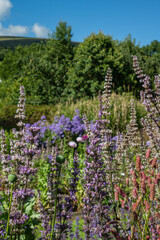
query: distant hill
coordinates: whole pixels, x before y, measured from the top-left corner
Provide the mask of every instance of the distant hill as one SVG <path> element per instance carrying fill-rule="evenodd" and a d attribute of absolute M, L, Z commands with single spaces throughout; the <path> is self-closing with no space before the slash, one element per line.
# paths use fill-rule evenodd
<path fill-rule="evenodd" d="M 34 43 L 39 43 L 44 42 L 48 40 L 47 38 L 38 38 L 22 37 L 6 36 L 0 36 L 0 49 L 1 47 L 4 48 L 12 48 L 12 49 L 19 45 L 23 46 L 28 45 L 30 45 Z"/>
<path fill-rule="evenodd" d="M 8 36 L 0 36 L 0 48 L 12 48 L 12 49 L 18 46 L 19 45 L 23 46 L 28 45 L 32 45 L 30 44 L 37 43 L 45 42 L 49 39 L 47 38 L 38 38 L 24 37 Z M 76 42 L 72 42 L 73 45 L 77 45 L 78 43 Z"/>

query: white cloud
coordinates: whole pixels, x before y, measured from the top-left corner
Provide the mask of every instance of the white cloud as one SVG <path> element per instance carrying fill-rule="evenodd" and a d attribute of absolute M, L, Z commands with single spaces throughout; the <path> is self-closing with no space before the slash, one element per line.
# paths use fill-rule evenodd
<path fill-rule="evenodd" d="M 42 26 L 37 23 L 35 23 L 32 29 L 32 30 L 37 37 L 47 37 L 49 33 L 49 29 L 48 29 L 44 26 Z"/>
<path fill-rule="evenodd" d="M 21 36 L 25 35 L 29 32 L 28 27 L 19 25 L 14 25 L 16 26 L 12 25 L 9 25 L 8 28 L 4 28 L 0 22 L 0 35 L 3 36 Z"/>
<path fill-rule="evenodd" d="M 11 7 L 12 9 L 12 5 L 10 1 L 10 0 L 0 0 L 0 19 L 2 19 L 9 14 Z"/>
<path fill-rule="evenodd" d="M 0 36 L 23 36 L 29 33 L 33 33 L 37 36 L 35 37 L 47 37 L 49 33 L 49 29 L 48 29 L 44 26 L 41 25 L 37 23 L 34 24 L 33 27 L 29 27 L 20 25 L 11 25 L 11 24 L 7 27 L 3 27 L 2 23 L 0 21 Z M 10 12 L 11 7 L 12 9 L 12 3 L 9 1 L 11 0 L 0 0 L 0 20 L 3 20 Z"/>

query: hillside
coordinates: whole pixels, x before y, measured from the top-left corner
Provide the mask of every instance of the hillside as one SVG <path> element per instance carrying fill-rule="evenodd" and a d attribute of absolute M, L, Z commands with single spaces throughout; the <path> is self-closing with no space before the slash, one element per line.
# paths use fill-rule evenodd
<path fill-rule="evenodd" d="M 0 36 L 0 49 L 1 47 L 4 48 L 14 48 L 19 45 L 23 46 L 28 45 L 32 45 L 30 44 L 44 42 L 48 40 L 47 38 L 36 38 L 24 37 L 4 36 Z"/>
<path fill-rule="evenodd" d="M 50 38 L 39 38 L 25 37 L 9 36 L 0 36 L 0 48 L 11 48 L 13 49 L 19 45 L 23 46 L 28 45 L 28 46 L 34 43 L 38 43 L 45 42 Z M 79 43 L 77 42 L 73 42 L 72 40 L 72 45 L 76 45 Z"/>

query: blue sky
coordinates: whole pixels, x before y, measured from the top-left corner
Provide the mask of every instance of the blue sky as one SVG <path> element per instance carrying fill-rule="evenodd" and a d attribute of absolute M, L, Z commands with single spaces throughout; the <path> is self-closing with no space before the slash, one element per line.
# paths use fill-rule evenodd
<path fill-rule="evenodd" d="M 73 37 L 72 40 L 81 42 L 92 33 L 97 33 L 100 31 L 107 35 L 111 35 L 113 39 L 122 40 L 129 34 L 136 39 L 136 43 L 141 46 L 149 44 L 151 41 L 156 40 L 160 41 L 160 0 L 133 0 L 135 1 L 127 0 L 89 0 L 0 0 L 0 35 L 24 36 L 29 37 L 48 37 L 48 33 L 52 33 L 60 21 L 66 21 L 72 28 Z"/>

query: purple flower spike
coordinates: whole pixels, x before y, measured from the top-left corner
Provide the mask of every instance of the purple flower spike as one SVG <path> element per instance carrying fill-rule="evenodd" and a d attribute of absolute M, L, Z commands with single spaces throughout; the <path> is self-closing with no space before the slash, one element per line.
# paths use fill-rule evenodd
<path fill-rule="evenodd" d="M 41 120 L 46 120 L 46 116 L 42 115 L 44 116 L 41 116 Z"/>

